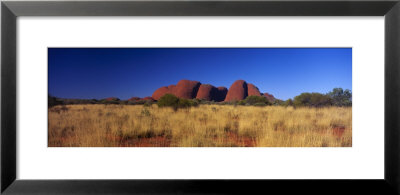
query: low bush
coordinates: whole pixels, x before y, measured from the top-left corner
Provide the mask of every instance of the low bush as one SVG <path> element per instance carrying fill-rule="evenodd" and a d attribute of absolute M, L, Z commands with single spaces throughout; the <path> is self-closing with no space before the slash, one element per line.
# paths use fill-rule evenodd
<path fill-rule="evenodd" d="M 296 106 L 305 106 L 314 107 L 331 106 L 332 104 L 332 99 L 329 95 L 325 95 L 320 93 L 302 93 L 294 98 L 293 105 Z"/>
<path fill-rule="evenodd" d="M 166 94 L 160 98 L 157 103 L 158 106 L 161 107 L 169 107 L 178 108 L 179 102 L 179 98 L 172 94 Z"/>
<path fill-rule="evenodd" d="M 247 98 L 241 101 L 245 101 L 243 102 L 239 101 L 239 103 L 245 103 L 245 105 L 255 105 L 260 106 L 271 105 L 271 101 L 270 103 L 265 97 L 261 96 L 247 96 L 249 97 L 245 97 Z"/>
<path fill-rule="evenodd" d="M 197 106 L 199 105 L 199 101 L 195 99 L 193 100 L 179 98 L 172 94 L 167 94 L 163 96 L 158 100 L 157 105 L 160 107 L 171 107 L 175 109 L 175 110 L 179 108 L 188 108 L 193 106 Z"/>
<path fill-rule="evenodd" d="M 57 98 L 50 95 L 48 97 L 48 108 L 50 108 L 57 105 L 61 105 L 64 103 Z"/>
<path fill-rule="evenodd" d="M 258 102 L 259 103 L 255 103 L 254 106 L 267 106 L 267 104 L 266 103 Z"/>

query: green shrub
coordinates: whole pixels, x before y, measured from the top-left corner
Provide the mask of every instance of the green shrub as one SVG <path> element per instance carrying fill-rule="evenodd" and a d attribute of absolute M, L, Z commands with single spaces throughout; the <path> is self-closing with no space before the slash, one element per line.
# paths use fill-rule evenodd
<path fill-rule="evenodd" d="M 293 105 L 296 106 L 305 106 L 314 107 L 331 106 L 332 104 L 332 99 L 330 96 L 318 93 L 302 93 L 294 98 Z"/>
<path fill-rule="evenodd" d="M 267 104 L 266 103 L 258 102 L 259 103 L 255 103 L 254 106 L 267 106 Z"/>
<path fill-rule="evenodd" d="M 199 103 L 200 102 L 196 101 L 196 99 L 192 99 L 194 100 L 188 100 L 190 101 L 190 105 L 195 107 L 199 105 Z"/>
<path fill-rule="evenodd" d="M 263 104 L 268 105 L 272 104 L 264 97 L 260 96 L 248 96 L 244 101 L 246 105 L 254 105 L 258 103 L 260 104 L 258 105 Z"/>
<path fill-rule="evenodd" d="M 181 108 L 186 108 L 191 106 L 191 101 L 187 99 L 179 99 L 178 107 Z"/>
<path fill-rule="evenodd" d="M 169 107 L 178 108 L 179 106 L 179 98 L 172 94 L 166 94 L 160 98 L 157 103 L 158 106 L 161 107 Z"/>
<path fill-rule="evenodd" d="M 98 102 L 98 100 L 96 99 L 91 99 L 90 102 L 92 104 L 97 104 Z"/>
<path fill-rule="evenodd" d="M 145 107 L 149 107 L 153 104 L 152 101 L 147 101 L 142 105 Z"/>
<path fill-rule="evenodd" d="M 57 100 L 59 99 L 50 95 L 48 95 L 48 108 L 50 108 L 54 106 L 63 104 L 63 102 L 59 100 Z"/>
<path fill-rule="evenodd" d="M 179 98 L 172 94 L 166 94 L 160 98 L 157 103 L 158 106 L 161 107 L 171 107 L 175 109 L 176 110 L 179 108 L 188 108 L 194 106 L 198 106 L 200 101 L 196 99 L 190 100 L 192 99 L 187 99 Z"/>
<path fill-rule="evenodd" d="M 119 104 L 124 105 L 128 105 L 129 103 L 129 101 L 125 100 L 121 101 L 120 100 Z"/>
<path fill-rule="evenodd" d="M 291 99 L 286 100 L 283 104 L 285 106 L 293 106 L 293 100 Z"/>
<path fill-rule="evenodd" d="M 142 108 L 141 115 L 144 116 L 150 116 L 151 114 L 149 110 L 145 108 L 143 110 Z"/>
<path fill-rule="evenodd" d="M 245 100 L 241 100 L 236 104 L 241 105 L 245 105 L 246 104 Z"/>
<path fill-rule="evenodd" d="M 103 99 L 98 102 L 101 104 L 120 104 L 120 100 L 118 99 L 106 100 L 108 99 Z"/>
<path fill-rule="evenodd" d="M 285 105 L 285 101 L 279 99 L 275 99 L 272 104 L 273 105 L 280 106 L 284 106 Z"/>

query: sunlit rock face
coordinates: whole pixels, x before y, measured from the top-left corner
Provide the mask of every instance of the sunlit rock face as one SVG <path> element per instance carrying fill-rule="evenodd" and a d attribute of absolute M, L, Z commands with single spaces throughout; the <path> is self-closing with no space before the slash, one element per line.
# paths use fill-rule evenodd
<path fill-rule="evenodd" d="M 237 80 L 231 85 L 227 93 L 226 97 L 224 101 L 228 101 L 226 102 L 233 101 L 237 101 L 245 99 L 248 95 L 248 91 L 247 84 L 244 80 Z"/>
<path fill-rule="evenodd" d="M 197 93 L 201 84 L 200 82 L 196 81 L 184 80 L 180 80 L 177 84 L 173 91 L 175 96 L 180 97 L 178 98 L 191 99 L 196 98 Z"/>
<path fill-rule="evenodd" d="M 259 90 L 255 85 L 249 83 L 247 84 L 248 92 L 248 96 L 260 96 L 262 95 Z"/>

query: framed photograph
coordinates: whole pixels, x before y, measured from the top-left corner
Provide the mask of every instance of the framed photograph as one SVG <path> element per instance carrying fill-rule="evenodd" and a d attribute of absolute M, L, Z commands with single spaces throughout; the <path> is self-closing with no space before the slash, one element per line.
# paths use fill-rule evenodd
<path fill-rule="evenodd" d="M 352 147 L 352 48 L 48 48 L 48 147 Z M 300 92 L 307 89 L 312 92 Z M 320 66 L 321 60 L 325 66 Z M 211 83 L 218 83 L 217 87 Z"/>
<path fill-rule="evenodd" d="M 400 5 L 397 0 L 377 1 L 361 0 L 337 1 L 278 1 L 272 0 L 250 1 L 2 1 L 1 6 L 1 192 L 5 194 L 158 194 L 166 193 L 201 194 L 244 194 L 277 191 L 281 194 L 305 193 L 312 194 L 342 194 L 365 193 L 396 194 L 400 193 L 399 176 L 398 90 Z"/>

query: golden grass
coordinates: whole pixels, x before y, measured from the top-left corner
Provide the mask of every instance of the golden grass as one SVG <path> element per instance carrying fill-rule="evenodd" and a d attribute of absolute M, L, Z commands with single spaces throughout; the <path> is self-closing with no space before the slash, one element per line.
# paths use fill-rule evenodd
<path fill-rule="evenodd" d="M 49 109 L 49 116 L 48 147 L 119 147 L 123 146 L 134 147 L 224 147 L 243 146 L 266 147 L 352 147 L 352 108 L 331 107 L 323 108 L 299 108 L 275 106 L 262 107 L 221 105 L 204 105 L 175 111 L 170 108 L 158 108 L 156 104 L 148 108 L 141 105 L 69 105 L 65 106 L 56 106 Z"/>

